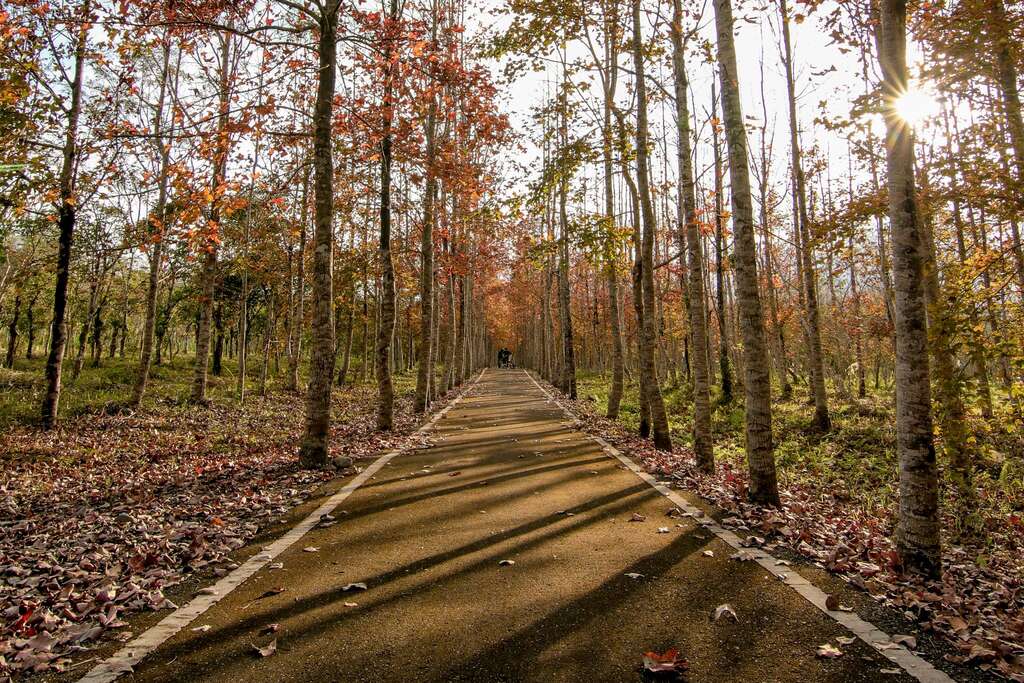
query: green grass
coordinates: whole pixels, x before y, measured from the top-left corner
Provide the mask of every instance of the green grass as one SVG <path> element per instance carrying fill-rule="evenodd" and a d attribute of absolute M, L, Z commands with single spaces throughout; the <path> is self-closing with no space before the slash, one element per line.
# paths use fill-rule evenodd
<path fill-rule="evenodd" d="M 74 362 L 73 358 L 65 361 L 59 415 L 64 418 L 101 412 L 105 407 L 124 404 L 130 398 L 137 370 L 138 359 L 134 358 L 104 358 L 100 367 L 95 367 L 87 360 L 79 377 L 72 381 L 71 376 Z M 44 357 L 31 360 L 17 359 L 13 370 L 0 369 L 0 430 L 16 424 L 38 425 L 41 403 L 45 393 Z M 180 356 L 152 367 L 143 408 L 157 404 L 184 405 L 190 395 L 194 356 Z M 237 361 L 223 358 L 221 376 L 209 374 L 207 395 L 212 405 L 236 405 Z M 258 390 L 259 362 L 250 356 L 246 386 L 247 397 L 255 397 Z M 281 358 L 280 374 L 274 375 L 272 361 L 268 378 L 268 392 L 282 391 L 287 371 L 287 359 Z M 394 376 L 396 396 L 413 391 L 415 384 L 415 373 L 399 373 Z M 304 365 L 300 369 L 300 377 L 305 377 L 306 369 Z"/>
<path fill-rule="evenodd" d="M 823 435 L 812 426 L 813 407 L 808 405 L 806 387 L 794 387 L 793 399 L 784 401 L 773 391 L 772 412 L 776 459 L 781 483 L 813 481 L 816 487 L 846 495 L 864 507 L 894 509 L 896 498 L 896 451 L 895 414 L 891 395 L 885 392 L 870 392 L 866 398 L 850 402 L 830 393 L 833 429 Z M 1000 430 L 971 415 L 971 432 L 977 440 L 979 450 L 977 482 L 990 513 L 1001 514 L 1021 510 L 1024 505 L 1024 463 L 1019 432 Z M 742 395 L 739 391 L 731 404 L 722 405 L 717 387 L 712 387 L 713 416 L 712 423 L 716 459 L 732 462 L 741 467 L 745 463 Z M 688 385 L 664 386 L 663 391 L 673 443 L 688 448 L 692 443 L 692 393 Z M 606 412 L 611 376 L 589 373 L 578 376 L 578 392 L 581 399 L 591 402 L 600 414 Z M 620 421 L 632 431 L 639 427 L 638 389 L 635 383 L 627 383 L 620 409 Z"/>

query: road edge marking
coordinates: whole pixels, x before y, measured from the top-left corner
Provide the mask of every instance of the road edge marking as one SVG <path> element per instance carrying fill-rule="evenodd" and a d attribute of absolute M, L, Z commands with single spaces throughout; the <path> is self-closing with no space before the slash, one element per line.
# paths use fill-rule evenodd
<path fill-rule="evenodd" d="M 78 679 L 78 683 L 111 683 L 124 674 L 128 673 L 148 655 L 209 609 L 295 543 L 318 524 L 322 515 L 329 513 L 391 460 L 411 449 L 412 444 L 408 443 L 382 455 L 315 510 L 272 543 L 246 561 L 186 604 L 178 608 Z M 486 371 L 486 367 L 443 408 L 412 433 L 410 437 L 428 432 L 476 386 Z"/>
<path fill-rule="evenodd" d="M 578 428 L 571 427 L 596 443 L 608 454 L 616 458 L 632 472 L 676 505 L 699 524 L 734 549 L 750 553 L 758 564 L 791 588 L 812 605 L 855 635 L 861 640 L 922 683 L 955 683 L 953 678 L 930 663 L 901 645 L 893 649 L 889 634 L 854 613 L 826 609 L 827 594 L 790 567 L 786 572 L 776 564 L 777 558 L 760 548 L 747 548 L 741 545 L 741 539 L 734 533 L 724 528 L 686 500 L 678 493 L 660 483 L 649 473 L 603 438 Z M 578 423 L 581 419 L 542 386 L 528 370 L 522 369 L 524 373 L 547 398 L 549 402 L 555 403 L 567 417 Z"/>

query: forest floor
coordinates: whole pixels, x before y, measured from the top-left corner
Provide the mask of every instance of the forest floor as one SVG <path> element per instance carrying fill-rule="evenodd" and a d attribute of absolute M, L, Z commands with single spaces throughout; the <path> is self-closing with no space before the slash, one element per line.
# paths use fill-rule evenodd
<path fill-rule="evenodd" d="M 583 377 L 580 402 L 562 402 L 582 419 L 571 422 L 523 372 L 491 372 L 429 433 L 412 434 L 411 377 L 399 375 L 399 430 L 386 438 L 373 432 L 373 385 L 336 391 L 334 445 L 372 471 L 380 453 L 399 446 L 413 448 L 364 481 L 350 473 L 308 473 L 297 468 L 294 453 L 302 422 L 303 397 L 279 390 L 237 406 L 231 367 L 211 384 L 212 405 L 200 409 L 186 405 L 188 365 L 165 367 L 143 414 L 107 415 L 102 408 L 124 396 L 131 368 L 117 364 L 87 372 L 68 391 L 67 418 L 58 431 L 43 434 L 16 411 L 38 405 L 38 367 L 0 373 L 0 450 L 4 455 L 0 520 L 1 663 L 17 676 L 34 669 L 62 681 L 75 679 L 154 626 L 178 605 L 217 604 L 204 614 L 177 611 L 180 632 L 136 668 L 142 679 L 380 680 L 637 680 L 645 652 L 677 648 L 692 680 L 914 680 L 891 660 L 909 647 L 958 680 L 985 680 L 997 673 L 1018 679 L 1022 641 L 1020 539 L 1010 510 L 986 547 L 947 544 L 947 581 L 932 585 L 910 583 L 893 573 L 881 482 L 839 485 L 864 469 L 884 471 L 885 436 L 863 436 L 861 470 L 839 444 L 850 438 L 841 414 L 834 434 L 816 438 L 788 423 L 805 408 L 777 406 L 785 509 L 770 513 L 744 504 L 740 442 L 728 410 L 717 412 L 719 476 L 699 477 L 685 446 L 667 458 L 628 432 L 635 397 L 628 393 L 622 423 L 600 419 L 603 379 Z M 580 431 L 612 441 L 700 511 L 679 516 L 670 502 Z M 362 482 L 362 486 L 299 540 L 281 541 L 331 497 Z M 900 639 L 857 639 L 838 623 L 855 615 Z M 215 582 L 229 580 L 256 560 L 260 571 L 235 590 L 216 596 Z M 816 607 L 793 587 L 806 580 L 830 600 L 832 612 Z M 283 542 L 290 547 L 270 562 L 259 555 Z"/>
<path fill-rule="evenodd" d="M 302 470 L 296 460 L 296 447 L 303 427 L 304 397 L 275 386 L 267 397 L 257 396 L 253 385 L 243 406 L 234 398 L 234 362 L 225 362 L 223 377 L 211 376 L 208 407 L 187 404 L 191 363 L 186 358 L 154 367 L 150 394 L 138 414 L 110 411 L 130 393 L 134 364 L 116 359 L 99 368 L 86 367 L 78 379 L 65 384 L 59 428 L 49 432 L 39 430 L 37 413 L 43 393 L 41 361 L 19 361 L 14 371 L 0 371 L 0 674 L 60 670 L 70 663 L 69 657 L 109 638 L 127 639 L 124 618 L 133 613 L 170 608 L 180 596 L 179 585 L 226 573 L 232 565 L 230 554 L 253 540 L 337 474 Z M 417 424 L 411 405 L 412 377 L 397 375 L 396 431 L 386 436 L 375 431 L 375 386 L 352 386 L 334 393 L 333 455 L 359 458 L 403 444 Z"/>

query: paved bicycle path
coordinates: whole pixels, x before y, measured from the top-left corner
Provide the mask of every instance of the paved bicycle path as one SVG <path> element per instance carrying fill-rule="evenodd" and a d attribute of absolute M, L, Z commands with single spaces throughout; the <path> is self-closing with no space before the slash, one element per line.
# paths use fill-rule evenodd
<path fill-rule="evenodd" d="M 488 370 L 475 388 L 438 423 L 430 436 L 434 446 L 394 458 L 338 507 L 335 525 L 314 529 L 277 558 L 283 568 L 265 567 L 146 658 L 126 680 L 155 681 L 638 681 L 642 652 L 676 646 L 689 661 L 691 681 L 910 681 L 908 674 L 882 674 L 894 665 L 861 641 L 843 647 L 840 659 L 817 658 L 816 646 L 850 634 L 755 562 L 729 560 L 734 550 L 692 520 L 666 517 L 671 503 L 586 436 L 568 426 L 564 415 L 521 370 Z M 739 619 L 712 619 L 716 607 L 728 602 Z M 254 649 L 276 639 L 276 653 L 261 658 Z M 351 583 L 366 583 L 366 591 L 345 591 Z"/>

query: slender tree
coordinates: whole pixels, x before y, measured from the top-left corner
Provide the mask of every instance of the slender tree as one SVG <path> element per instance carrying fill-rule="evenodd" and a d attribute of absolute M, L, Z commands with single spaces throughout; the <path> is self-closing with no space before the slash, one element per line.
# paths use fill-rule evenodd
<path fill-rule="evenodd" d="M 735 276 L 740 327 L 743 342 L 746 448 L 750 477 L 749 497 L 755 502 L 776 506 L 780 505 L 772 439 L 769 361 L 765 340 L 759 289 L 752 203 L 748 165 L 748 150 L 740 97 L 731 0 L 715 0 L 716 29 L 723 112 L 728 149 L 734 229 Z"/>
<path fill-rule="evenodd" d="M 705 268 L 697 214 L 695 185 L 693 168 L 689 109 L 687 105 L 688 85 L 685 57 L 685 45 L 682 25 L 683 17 L 681 0 L 673 0 L 672 28 L 674 91 L 676 103 L 678 143 L 679 193 L 678 203 L 681 208 L 680 230 L 685 230 L 688 250 L 688 266 L 687 273 L 689 280 L 688 313 L 693 350 L 692 359 L 694 413 L 693 424 L 694 451 L 699 467 L 709 473 L 714 469 L 711 422 L 709 370 L 707 360 L 707 322 L 703 273 Z"/>
<path fill-rule="evenodd" d="M 641 0 L 633 0 L 633 57 L 636 74 L 637 121 L 636 130 L 636 149 L 637 183 L 641 213 L 643 219 L 642 254 L 641 258 L 644 314 L 642 322 L 641 362 L 642 368 L 641 389 L 645 394 L 650 411 L 653 441 L 656 448 L 667 451 L 672 450 L 667 414 L 662 396 L 655 362 L 656 324 L 654 286 L 654 237 L 657 227 L 655 213 L 653 208 L 648 170 L 648 151 L 649 141 L 646 82 L 640 19 Z"/>

